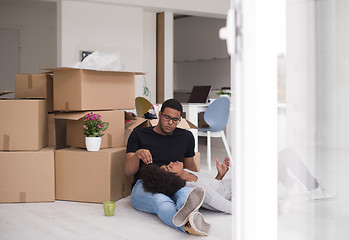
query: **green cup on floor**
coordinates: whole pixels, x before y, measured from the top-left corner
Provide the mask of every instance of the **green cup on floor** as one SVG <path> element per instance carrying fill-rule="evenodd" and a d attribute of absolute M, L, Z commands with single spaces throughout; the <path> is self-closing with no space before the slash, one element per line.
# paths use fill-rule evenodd
<path fill-rule="evenodd" d="M 105 216 L 112 216 L 114 215 L 115 207 L 115 202 L 111 201 L 106 201 L 104 202 L 103 203 L 103 204 Z"/>

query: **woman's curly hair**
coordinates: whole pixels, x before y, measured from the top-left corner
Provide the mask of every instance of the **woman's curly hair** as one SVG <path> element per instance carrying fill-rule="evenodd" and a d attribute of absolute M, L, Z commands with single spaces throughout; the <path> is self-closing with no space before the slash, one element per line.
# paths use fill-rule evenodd
<path fill-rule="evenodd" d="M 175 194 L 178 190 L 186 185 L 186 181 L 176 174 L 171 172 L 168 172 L 162 169 L 158 166 L 154 164 L 149 164 L 147 165 L 143 165 L 140 171 L 140 177 L 143 184 L 144 190 L 153 193 L 161 193 L 171 197 Z"/>

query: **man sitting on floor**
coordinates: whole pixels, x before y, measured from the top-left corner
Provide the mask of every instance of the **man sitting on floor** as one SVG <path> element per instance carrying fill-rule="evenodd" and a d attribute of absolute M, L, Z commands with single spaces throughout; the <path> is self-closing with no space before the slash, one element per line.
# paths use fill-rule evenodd
<path fill-rule="evenodd" d="M 196 210 L 201 206 L 204 195 L 204 190 L 200 187 L 191 193 L 192 188 L 182 187 L 170 197 L 160 193 L 154 194 L 144 191 L 143 185 L 139 178 L 139 171 L 144 165 L 152 163 L 160 166 L 169 164 L 172 161 L 178 161 L 183 163 L 186 168 L 196 172 L 198 170 L 194 161 L 194 138 L 191 132 L 177 127 L 180 121 L 183 110 L 182 106 L 176 99 L 170 99 L 164 102 L 159 113 L 159 121 L 157 125 L 153 127 L 135 129 L 131 134 L 128 140 L 126 154 L 125 173 L 129 176 L 134 176 L 134 181 L 132 185 L 131 202 L 133 207 L 140 211 L 156 214 L 164 223 L 174 228 L 196 235 L 207 235 L 209 225 L 205 222 L 203 216 Z"/>

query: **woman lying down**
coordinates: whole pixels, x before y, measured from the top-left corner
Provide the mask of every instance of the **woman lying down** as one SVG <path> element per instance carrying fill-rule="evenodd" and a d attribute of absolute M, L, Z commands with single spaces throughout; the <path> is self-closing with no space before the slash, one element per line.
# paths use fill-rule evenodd
<path fill-rule="evenodd" d="M 141 177 L 144 189 L 149 192 L 156 193 L 162 193 L 170 197 L 181 188 L 185 186 L 191 187 L 202 186 L 205 190 L 205 196 L 202 207 L 211 210 L 224 212 L 232 215 L 232 183 L 230 179 L 223 179 L 223 178 L 229 169 L 229 159 L 227 156 L 221 165 L 218 159 L 216 159 L 216 165 L 218 173 L 215 179 L 207 173 L 199 172 L 194 172 L 187 169 L 183 169 L 183 162 L 171 162 L 170 164 L 159 167 L 154 164 L 144 165 L 141 170 Z"/>
<path fill-rule="evenodd" d="M 162 193 L 171 197 L 174 193 L 185 185 L 191 187 L 201 186 L 205 191 L 205 197 L 202 206 L 207 209 L 232 214 L 232 180 L 223 178 L 229 169 L 229 159 L 227 156 L 221 165 L 216 158 L 217 175 L 215 179 L 207 173 L 201 172 L 194 172 L 187 169 L 183 169 L 183 162 L 171 162 L 170 164 L 159 167 L 153 164 L 145 165 L 141 170 L 141 176 L 143 183 L 144 189 L 149 192 L 156 193 Z M 306 188 L 308 198 L 313 201 L 324 200 L 334 198 L 336 194 L 331 192 L 327 192 L 309 170 L 296 152 L 290 149 L 285 149 L 278 153 L 278 181 L 286 190 L 283 196 L 279 196 L 280 199 L 286 198 L 288 194 L 288 190 L 297 182 L 302 183 Z"/>

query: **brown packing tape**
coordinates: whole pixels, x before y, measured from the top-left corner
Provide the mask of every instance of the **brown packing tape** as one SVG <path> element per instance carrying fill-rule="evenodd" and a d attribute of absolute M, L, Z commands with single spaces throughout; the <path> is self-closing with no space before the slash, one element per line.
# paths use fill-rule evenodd
<path fill-rule="evenodd" d="M 32 80 L 32 76 L 30 73 L 28 76 L 28 82 L 27 80 L 28 84 L 28 89 L 32 89 L 33 85 Z"/>
<path fill-rule="evenodd" d="M 9 135 L 5 135 L 4 133 L 3 138 L 3 150 L 10 150 L 10 137 Z"/>
<path fill-rule="evenodd" d="M 1 96 L 8 94 L 16 92 L 14 91 L 3 91 L 5 92 L 0 92 L 0 96 Z"/>
<path fill-rule="evenodd" d="M 108 148 L 112 148 L 112 136 L 109 132 L 108 135 Z"/>
<path fill-rule="evenodd" d="M 26 192 L 19 192 L 19 201 L 22 202 L 26 202 Z"/>
<path fill-rule="evenodd" d="M 65 102 L 65 110 L 68 111 L 69 111 L 69 102 Z"/>

